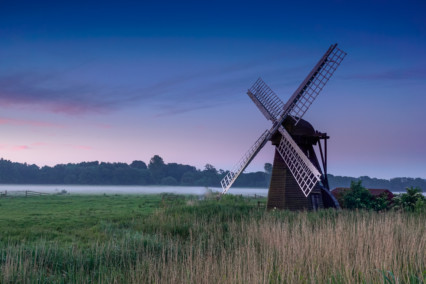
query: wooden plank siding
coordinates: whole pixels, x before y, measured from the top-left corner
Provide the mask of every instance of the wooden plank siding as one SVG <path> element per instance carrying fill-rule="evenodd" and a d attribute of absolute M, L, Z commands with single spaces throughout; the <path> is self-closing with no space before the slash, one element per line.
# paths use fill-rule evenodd
<path fill-rule="evenodd" d="M 268 195 L 267 208 L 270 209 L 304 210 L 313 210 L 314 208 L 311 196 L 317 193 L 318 197 L 318 208 L 324 208 L 321 192 L 319 185 L 316 185 L 309 196 L 305 197 L 293 176 L 280 155 L 277 150 L 275 152 L 274 161 Z"/>

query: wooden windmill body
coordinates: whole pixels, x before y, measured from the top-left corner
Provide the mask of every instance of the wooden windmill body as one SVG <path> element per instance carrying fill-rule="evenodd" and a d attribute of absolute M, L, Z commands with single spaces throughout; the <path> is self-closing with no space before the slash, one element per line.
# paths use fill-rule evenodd
<path fill-rule="evenodd" d="M 339 208 L 339 204 L 330 193 L 328 186 L 327 173 L 327 144 L 326 140 L 330 138 L 326 133 L 322 133 L 314 129 L 310 123 L 305 120 L 301 119 L 297 125 L 294 125 L 290 119 L 285 119 L 283 126 L 310 161 L 319 171 L 323 171 L 321 177 L 321 183 L 316 183 L 307 198 L 303 193 L 296 180 L 277 149 L 275 151 L 271 179 L 268 194 L 267 209 L 274 209 L 303 210 L 315 210 L 323 208 Z M 276 147 L 278 146 L 282 136 L 278 133 L 271 138 L 271 143 Z M 319 149 L 320 155 L 320 160 L 316 157 L 315 146 Z"/>
<path fill-rule="evenodd" d="M 313 210 L 330 207 L 339 208 L 338 203 L 331 194 L 328 187 L 327 174 L 327 135 L 315 130 L 310 123 L 301 119 L 342 61 L 346 54 L 334 44 L 327 51 L 288 101 L 285 105 L 274 92 L 259 78 L 247 93 L 265 117 L 273 123 L 272 128 L 264 132 L 234 168 L 222 179 L 221 184 L 223 189 L 222 194 L 226 193 L 238 177 L 269 140 L 276 147 L 268 198 L 268 209 Z M 322 167 L 318 161 L 314 148 L 318 144 Z M 324 150 L 323 152 L 320 140 L 324 140 Z"/>

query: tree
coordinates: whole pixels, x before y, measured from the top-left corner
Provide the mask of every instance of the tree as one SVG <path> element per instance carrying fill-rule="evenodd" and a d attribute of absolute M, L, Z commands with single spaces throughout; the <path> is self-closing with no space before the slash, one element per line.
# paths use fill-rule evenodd
<path fill-rule="evenodd" d="M 264 166 L 265 174 L 266 172 L 269 176 L 272 172 L 272 164 L 270 163 L 265 163 Z"/>
<path fill-rule="evenodd" d="M 151 159 L 149 164 L 148 167 L 148 168 L 151 173 L 153 179 L 156 184 L 160 183 L 162 179 L 165 175 L 166 170 L 166 166 L 162 158 L 158 155 L 154 155 Z"/>
<path fill-rule="evenodd" d="M 195 184 L 197 185 L 206 186 L 220 186 L 220 178 L 218 172 L 215 167 L 210 164 L 206 164 L 204 170 L 200 173 L 200 178 L 196 180 Z"/>
<path fill-rule="evenodd" d="M 205 167 L 204 172 L 210 173 L 212 174 L 216 174 L 218 173 L 216 169 L 213 165 L 209 164 L 206 164 Z"/>
<path fill-rule="evenodd" d="M 349 190 L 343 194 L 343 199 L 344 207 L 350 209 L 371 209 L 373 204 L 373 197 L 369 191 L 361 185 L 361 180 L 360 180 L 356 182 L 352 181 L 351 183 L 350 190 Z"/>
<path fill-rule="evenodd" d="M 133 161 L 130 165 L 131 168 L 142 169 L 147 169 L 147 165 L 142 161 L 137 160 Z"/>
<path fill-rule="evenodd" d="M 196 172 L 196 168 L 192 166 L 179 164 L 175 163 L 168 163 L 166 166 L 166 172 L 165 177 L 170 176 L 174 178 L 178 181 L 182 181 L 181 180 L 183 176 L 186 172 Z"/>

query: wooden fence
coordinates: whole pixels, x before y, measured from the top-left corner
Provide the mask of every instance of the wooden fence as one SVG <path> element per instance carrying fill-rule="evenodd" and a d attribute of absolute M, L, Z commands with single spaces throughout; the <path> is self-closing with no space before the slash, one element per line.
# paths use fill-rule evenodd
<path fill-rule="evenodd" d="M 25 197 L 34 196 L 49 195 L 49 193 L 35 192 L 37 191 L 24 190 L 26 191 L 8 191 L 0 192 L 0 198 L 17 197 Z"/>

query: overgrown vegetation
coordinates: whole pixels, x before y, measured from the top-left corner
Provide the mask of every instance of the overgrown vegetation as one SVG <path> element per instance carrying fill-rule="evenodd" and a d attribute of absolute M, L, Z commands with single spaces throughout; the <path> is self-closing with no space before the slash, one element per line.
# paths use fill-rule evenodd
<path fill-rule="evenodd" d="M 422 193 L 421 189 L 417 187 L 408 187 L 406 190 L 407 192 L 403 194 L 397 196 L 393 199 L 394 203 L 394 208 L 397 209 L 409 211 L 414 212 L 425 212 L 426 210 L 426 199 L 424 195 Z"/>
<path fill-rule="evenodd" d="M 218 202 L 213 196 L 200 200 L 195 196 L 153 195 L 149 196 L 59 196 L 0 199 L 0 283 L 34 282 L 55 283 L 86 283 L 90 282 L 113 283 L 351 283 L 423 283 L 426 279 L 426 263 L 425 212 L 389 211 L 384 214 L 366 210 L 352 211 L 340 211 L 328 210 L 313 212 L 266 211 L 258 206 L 259 199 L 243 198 L 239 196 L 226 196 Z"/>
<path fill-rule="evenodd" d="M 362 186 L 361 181 L 356 182 L 352 182 L 350 189 L 341 193 L 338 199 L 342 207 L 348 209 L 363 209 L 379 211 L 390 210 L 388 209 L 401 210 L 415 212 L 422 212 L 426 211 L 426 199 L 419 187 L 406 187 L 406 193 L 404 193 L 397 195 L 392 199 L 385 193 L 379 196 L 373 196 L 366 188 Z"/>
<path fill-rule="evenodd" d="M 351 186 L 349 191 L 343 193 L 343 204 L 345 208 L 352 209 L 370 209 L 372 208 L 374 203 L 374 199 L 373 197 L 368 190 L 361 185 L 361 181 L 357 181 L 359 182 L 353 182 L 352 181 Z"/>

